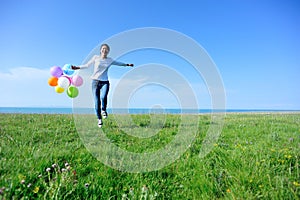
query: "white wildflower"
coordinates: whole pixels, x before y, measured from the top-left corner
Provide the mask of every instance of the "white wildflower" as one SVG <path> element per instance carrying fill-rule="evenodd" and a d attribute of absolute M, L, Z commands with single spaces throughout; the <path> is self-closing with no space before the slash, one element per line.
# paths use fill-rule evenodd
<path fill-rule="evenodd" d="M 52 168 L 56 168 L 58 165 L 54 163 L 53 165 L 52 163 Z"/>

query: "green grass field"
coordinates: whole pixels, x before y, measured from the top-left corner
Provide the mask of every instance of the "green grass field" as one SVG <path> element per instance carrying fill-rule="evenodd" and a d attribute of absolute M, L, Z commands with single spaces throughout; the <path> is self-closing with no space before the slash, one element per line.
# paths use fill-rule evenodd
<path fill-rule="evenodd" d="M 205 134 L 211 123 L 210 115 L 200 115 L 196 139 L 182 156 L 173 163 L 157 171 L 141 173 L 131 173 L 119 171 L 111 168 L 98 161 L 85 147 L 77 132 L 73 115 L 19 114 L 0 114 L 0 199 L 162 199 L 300 199 L 300 172 L 299 168 L 300 130 L 300 113 L 270 114 L 249 113 L 239 114 L 226 114 L 225 122 L 222 132 L 212 151 L 206 157 L 199 159 L 199 153 Z M 151 138 L 139 139 L 127 135 L 120 130 L 111 116 L 105 122 L 105 128 L 108 138 L 120 147 L 129 151 L 140 152 L 155 151 L 171 141 L 176 134 L 180 120 L 179 115 L 167 115 L 163 125 L 159 127 L 160 131 Z M 146 127 L 149 120 L 149 115 L 133 115 L 132 118 L 137 126 Z M 92 139 L 97 140 L 97 136 Z"/>

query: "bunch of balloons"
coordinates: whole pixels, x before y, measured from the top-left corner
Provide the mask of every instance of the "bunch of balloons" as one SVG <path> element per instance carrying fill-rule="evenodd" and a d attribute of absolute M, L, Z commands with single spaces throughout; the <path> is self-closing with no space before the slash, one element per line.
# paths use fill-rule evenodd
<path fill-rule="evenodd" d="M 58 66 L 54 66 L 50 68 L 51 77 L 48 80 L 48 84 L 53 87 L 55 87 L 55 91 L 58 93 L 62 93 L 65 91 L 70 98 L 74 98 L 78 96 L 79 92 L 78 88 L 77 87 L 81 86 L 83 84 L 83 80 L 81 76 L 75 74 L 75 70 L 72 69 L 71 64 L 65 64 L 62 68 Z"/>

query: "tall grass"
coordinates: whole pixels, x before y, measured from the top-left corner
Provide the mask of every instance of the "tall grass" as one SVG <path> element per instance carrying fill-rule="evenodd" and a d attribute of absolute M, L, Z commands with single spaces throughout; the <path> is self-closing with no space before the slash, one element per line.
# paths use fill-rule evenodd
<path fill-rule="evenodd" d="M 200 115 L 196 138 L 187 151 L 173 163 L 160 170 L 144 173 L 128 173 L 113 169 L 99 162 L 85 147 L 77 132 L 74 120 L 72 115 L 20 114 L 0 114 L 0 199 L 300 199 L 299 151 L 300 147 L 300 114 L 274 114 L 227 114 L 222 133 L 211 152 L 205 158 L 199 158 L 199 154 L 205 134 L 211 123 L 210 115 Z M 104 129 L 109 139 L 121 148 L 134 152 L 143 152 L 156 151 L 174 139 L 178 130 L 180 119 L 178 115 L 167 115 L 153 127 L 149 127 L 160 131 L 156 134 L 151 136 L 151 129 L 146 135 L 152 137 L 138 138 L 128 134 L 118 128 L 118 123 L 111 115 L 105 122 Z M 133 115 L 131 118 L 136 127 L 147 128 L 154 117 L 150 115 Z"/>

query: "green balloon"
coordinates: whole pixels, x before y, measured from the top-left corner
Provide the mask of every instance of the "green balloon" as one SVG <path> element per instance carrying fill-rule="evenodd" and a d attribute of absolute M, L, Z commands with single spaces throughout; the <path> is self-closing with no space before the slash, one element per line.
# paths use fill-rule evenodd
<path fill-rule="evenodd" d="M 78 88 L 77 88 L 74 86 L 69 86 L 67 90 L 67 94 L 70 98 L 74 98 L 78 96 L 79 92 Z"/>

